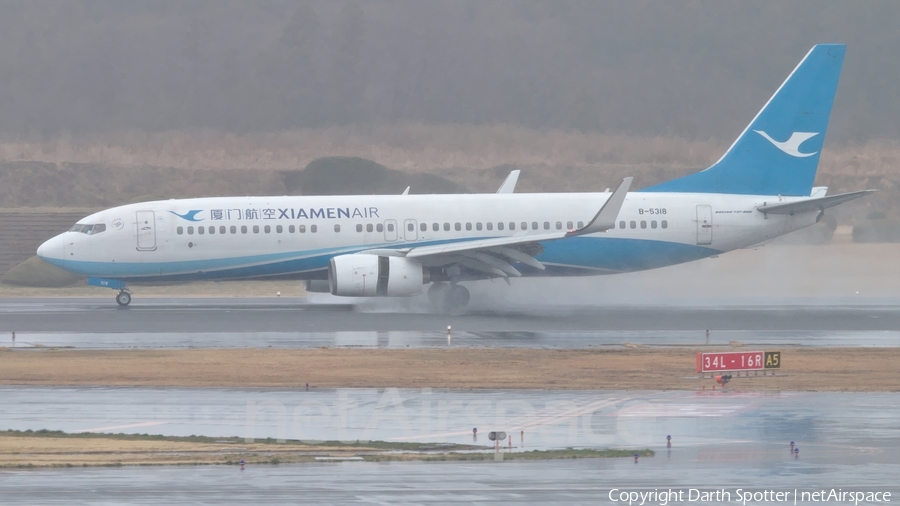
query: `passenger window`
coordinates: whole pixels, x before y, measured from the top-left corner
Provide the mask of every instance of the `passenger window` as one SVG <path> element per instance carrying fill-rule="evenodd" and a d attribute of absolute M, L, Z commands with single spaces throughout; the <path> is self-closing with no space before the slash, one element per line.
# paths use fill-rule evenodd
<path fill-rule="evenodd" d="M 194 227 L 193 226 L 189 226 L 188 225 L 187 230 L 188 235 L 193 235 L 194 231 Z"/>
<path fill-rule="evenodd" d="M 630 227 L 631 229 L 635 229 L 636 227 L 636 221 L 632 221 L 634 220 L 630 221 Z"/>
<path fill-rule="evenodd" d="M 661 223 L 661 228 L 666 229 L 668 226 L 667 220 L 662 220 Z"/>
<path fill-rule="evenodd" d="M 306 226 L 304 225 L 299 225 L 298 228 L 299 233 L 305 233 L 306 231 Z"/>
<path fill-rule="evenodd" d="M 205 232 L 205 227 L 201 226 L 198 226 L 197 231 L 197 232 L 199 235 L 203 235 Z"/>
<path fill-rule="evenodd" d="M 237 227 L 235 226 L 231 226 L 230 229 L 230 233 L 232 234 L 236 234 L 237 232 Z"/>
<path fill-rule="evenodd" d="M 477 231 L 481 231 L 482 229 L 482 224 L 481 222 L 477 222 L 475 226 L 475 227 Z"/>
<path fill-rule="evenodd" d="M 532 222 L 532 230 L 538 230 L 539 226 L 538 222 Z M 547 228 L 549 228 L 549 223 L 548 226 Z"/>
<path fill-rule="evenodd" d="M 568 221 L 567 224 L 567 230 L 573 230 L 574 226 L 574 225 L 572 221 Z"/>
<path fill-rule="evenodd" d="M 390 232 L 394 232 L 395 228 L 394 224 L 393 223 L 389 223 L 388 225 L 387 223 L 387 231 Z"/>
<path fill-rule="evenodd" d="M 651 229 L 656 229 L 657 227 L 657 221 L 654 220 L 650 222 Z"/>
<path fill-rule="evenodd" d="M 216 232 L 216 227 L 214 226 L 210 226 L 209 229 L 209 234 L 215 234 Z"/>
<path fill-rule="evenodd" d="M 626 222 L 624 221 L 620 221 L 619 224 L 619 228 L 621 229 L 625 229 L 626 227 Z"/>
<path fill-rule="evenodd" d="M 361 233 L 363 231 L 363 227 L 362 224 L 357 224 L 356 227 L 355 226 L 357 232 Z"/>
<path fill-rule="evenodd" d="M 549 230 L 550 228 L 550 223 L 548 222 L 544 222 L 544 228 L 545 230 Z"/>
<path fill-rule="evenodd" d="M 254 225 L 253 228 L 253 232 L 254 234 L 258 234 L 259 232 L 259 227 L 258 225 Z"/>
<path fill-rule="evenodd" d="M 643 220 L 640 222 L 642 230 L 647 228 L 647 222 Z"/>
<path fill-rule="evenodd" d="M 526 222 L 522 222 L 521 225 L 521 230 L 527 230 L 527 224 Z"/>
<path fill-rule="evenodd" d="M 241 232 L 242 234 L 246 234 L 248 230 L 247 226 L 241 226 Z"/>
<path fill-rule="evenodd" d="M 184 231 L 184 230 L 182 226 L 178 226 L 176 230 L 176 232 L 178 235 L 182 235 Z"/>
<path fill-rule="evenodd" d="M 501 231 L 504 230 L 504 223 L 502 222 L 498 222 L 497 229 Z"/>
<path fill-rule="evenodd" d="M 461 223 L 457 222 L 456 224 L 455 222 L 454 229 L 457 231 L 461 231 L 462 227 L 461 228 Z"/>
<path fill-rule="evenodd" d="M 509 230 L 515 230 L 515 224 L 514 222 L 510 222 L 509 225 Z"/>
<path fill-rule="evenodd" d="M 421 223 L 420 226 L 420 231 L 425 232 L 427 231 L 427 224 L 425 223 Z"/>
<path fill-rule="evenodd" d="M 486 224 L 486 228 L 489 232 L 490 231 L 493 229 L 493 225 L 492 222 L 487 222 Z"/>
<path fill-rule="evenodd" d="M 371 223 L 366 225 L 366 232 L 373 232 L 374 228 L 372 224 Z"/>
<path fill-rule="evenodd" d="M 414 232 L 415 230 L 415 226 L 413 223 L 409 223 L 407 226 L 408 231 L 410 232 Z"/>
<path fill-rule="evenodd" d="M 219 233 L 222 234 L 226 234 L 226 227 L 224 226 L 220 226 L 219 229 Z"/>
<path fill-rule="evenodd" d="M 339 224 L 335 224 L 334 227 L 334 232 L 339 233 L 341 230 L 341 226 Z"/>
<path fill-rule="evenodd" d="M 380 233 L 381 232 L 383 232 L 384 228 L 383 224 L 379 223 L 376 226 L 376 231 Z"/>
<path fill-rule="evenodd" d="M 310 233 L 316 233 L 317 231 L 317 225 L 311 225 L 310 228 Z"/>
<path fill-rule="evenodd" d="M 556 228 L 557 230 L 561 230 L 562 228 L 562 222 L 558 221 L 556 223 Z"/>
<path fill-rule="evenodd" d="M 443 225 L 444 232 L 445 231 L 450 231 L 450 224 L 446 222 Z"/>
<path fill-rule="evenodd" d="M 295 231 L 295 227 L 294 225 L 290 225 L 288 229 L 289 233 L 292 233 L 292 235 Z"/>
<path fill-rule="evenodd" d="M 582 221 L 578 221 L 577 225 L 578 229 L 582 229 L 584 226 L 583 222 Z"/>
<path fill-rule="evenodd" d="M 276 228 L 276 232 L 280 234 L 283 233 L 283 226 L 281 225 L 277 225 Z"/>
<path fill-rule="evenodd" d="M 439 227 L 440 228 L 438 223 L 433 223 L 432 229 L 436 232 L 439 231 Z"/>
<path fill-rule="evenodd" d="M 268 234 L 269 233 L 271 233 L 271 226 L 267 225 L 265 226 L 264 227 L 264 232 Z"/>
<path fill-rule="evenodd" d="M 472 229 L 472 224 L 470 223 L 466 223 L 466 229 L 467 231 L 471 231 Z"/>

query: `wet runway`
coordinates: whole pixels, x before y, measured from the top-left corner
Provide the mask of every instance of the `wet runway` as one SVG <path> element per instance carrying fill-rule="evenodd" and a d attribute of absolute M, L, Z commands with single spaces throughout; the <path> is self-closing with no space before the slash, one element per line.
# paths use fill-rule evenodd
<path fill-rule="evenodd" d="M 445 333 L 447 325 L 460 332 L 508 332 L 699 331 L 707 329 L 726 331 L 861 332 L 900 331 L 900 304 L 843 304 L 835 300 L 820 301 L 816 304 L 766 305 L 602 306 L 546 306 L 473 309 L 461 315 L 434 314 L 411 308 L 375 304 L 358 306 L 327 304 L 311 304 L 303 299 L 149 299 L 137 301 L 124 310 L 104 299 L 0 299 L 0 335 L 11 332 L 150 333 L 231 333 L 419 332 Z"/>
<path fill-rule="evenodd" d="M 789 457 L 767 460 L 731 456 L 726 460 L 713 458 L 689 459 L 674 449 L 671 457 L 664 455 L 641 460 L 637 466 L 628 459 L 563 460 L 546 462 L 416 463 L 364 463 L 352 462 L 308 465 L 252 466 L 241 472 L 234 466 L 99 468 L 0 472 L 0 486 L 4 504 L 177 504 L 470 504 L 629 504 L 609 500 L 624 492 L 681 489 L 686 504 L 692 487 L 711 492 L 720 487 L 731 494 L 729 504 L 773 504 L 760 501 L 740 502 L 738 492 L 770 490 L 807 492 L 832 489 L 890 492 L 894 502 L 900 489 L 894 484 L 900 469 L 897 465 L 870 464 L 853 465 L 802 458 L 795 460 Z M 822 504 L 809 501 L 791 501 L 777 504 Z M 721 501 L 691 503 L 696 504 L 725 504 Z"/>
<path fill-rule="evenodd" d="M 481 392 L 355 389 L 306 392 L 228 389 L 97 389 L 1 388 L 4 401 L 3 428 L 39 428 L 141 433 L 226 435 L 323 439 L 383 439 L 430 442 L 472 442 L 471 427 L 478 425 L 481 445 L 488 430 L 525 431 L 524 441 L 514 436 L 514 451 L 554 447 L 649 447 L 658 452 L 654 458 L 571 461 L 455 463 L 346 463 L 249 467 L 244 473 L 226 466 L 0 471 L 0 488 L 4 503 L 101 503 L 119 502 L 180 504 L 259 503 L 295 504 L 301 496 L 304 502 L 427 503 L 466 503 L 494 500 L 517 504 L 558 502 L 609 503 L 610 489 L 647 490 L 662 487 L 784 490 L 838 487 L 899 492 L 895 479 L 900 473 L 899 393 L 860 394 L 814 393 L 751 394 L 671 392 Z M 790 454 L 788 442 L 794 440 L 801 450 L 797 457 Z M 673 447 L 666 448 L 665 435 L 672 435 Z"/>
<path fill-rule="evenodd" d="M 716 330 L 711 332 L 709 340 L 705 339 L 705 331 L 622 330 L 618 331 L 597 330 L 593 331 L 468 331 L 453 331 L 449 345 L 455 348 L 521 348 L 544 349 L 583 349 L 632 345 L 663 346 L 730 346 L 736 342 L 751 346 L 808 347 L 900 347 L 900 331 L 772 331 Z M 300 349 L 309 348 L 376 348 L 389 349 L 412 348 L 448 348 L 447 332 L 407 331 L 366 332 L 362 331 L 315 332 L 108 332 L 24 332 L 18 331 L 14 348 L 64 347 L 80 349 L 125 349 L 258 348 Z"/>

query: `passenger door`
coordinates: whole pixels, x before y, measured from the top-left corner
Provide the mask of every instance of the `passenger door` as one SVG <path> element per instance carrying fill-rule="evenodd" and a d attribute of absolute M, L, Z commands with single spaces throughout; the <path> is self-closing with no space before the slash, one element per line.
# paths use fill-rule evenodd
<path fill-rule="evenodd" d="M 416 220 L 408 219 L 404 221 L 404 237 L 406 241 L 417 241 L 417 224 Z"/>
<path fill-rule="evenodd" d="M 697 221 L 697 245 L 708 245 L 712 244 L 712 214 L 710 205 L 696 205 Z"/>
<path fill-rule="evenodd" d="M 137 240 L 137 251 L 151 251 L 156 250 L 156 242 L 155 215 L 154 211 L 145 210 L 145 211 L 136 211 Z"/>
<path fill-rule="evenodd" d="M 385 220 L 384 225 L 385 227 L 384 231 L 385 235 L 385 240 L 389 242 L 393 242 L 398 239 L 397 220 Z"/>

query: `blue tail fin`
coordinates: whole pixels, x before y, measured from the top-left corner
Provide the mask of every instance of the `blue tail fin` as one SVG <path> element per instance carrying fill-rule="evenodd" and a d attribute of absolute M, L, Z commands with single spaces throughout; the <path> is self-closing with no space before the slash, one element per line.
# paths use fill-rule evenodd
<path fill-rule="evenodd" d="M 647 192 L 683 192 L 769 195 L 809 196 L 812 188 L 843 61 L 846 46 L 842 44 L 821 44 L 814 46 L 722 157 L 706 170 L 641 190 Z"/>

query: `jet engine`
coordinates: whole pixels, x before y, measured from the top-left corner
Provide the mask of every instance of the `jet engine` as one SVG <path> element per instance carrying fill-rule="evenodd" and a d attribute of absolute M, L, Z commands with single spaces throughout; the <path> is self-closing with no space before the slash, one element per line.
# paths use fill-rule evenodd
<path fill-rule="evenodd" d="M 401 257 L 372 255 L 368 254 L 350 254 L 333 257 L 329 263 L 329 281 L 331 293 L 338 296 L 362 297 L 385 296 L 410 296 L 422 293 L 423 285 L 427 281 L 423 266 L 418 262 Z"/>

